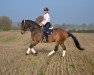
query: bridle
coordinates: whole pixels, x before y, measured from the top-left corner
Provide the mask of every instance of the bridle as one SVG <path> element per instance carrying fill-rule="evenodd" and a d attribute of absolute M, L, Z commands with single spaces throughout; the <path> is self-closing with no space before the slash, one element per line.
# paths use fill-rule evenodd
<path fill-rule="evenodd" d="M 23 30 L 25 31 L 26 30 L 25 26 L 26 24 L 26 20 L 23 20 Z"/>
<path fill-rule="evenodd" d="M 23 24 L 21 28 L 21 34 L 24 34 L 26 29 L 25 26 L 25 20 L 23 20 L 23 23 L 21 24 Z"/>
<path fill-rule="evenodd" d="M 42 27 L 38 26 L 40 27 L 34 27 L 34 24 L 32 23 L 33 24 L 31 28 L 30 24 L 29 22 L 29 25 L 27 21 L 29 20 L 23 20 L 22 25 L 22 30 L 25 31 L 26 31 L 27 27 L 29 28 L 31 32 L 32 32 L 37 29 Z M 32 20 L 32 22 L 33 22 L 33 21 Z"/>
<path fill-rule="evenodd" d="M 24 24 L 25 27 L 25 20 L 23 20 Z"/>

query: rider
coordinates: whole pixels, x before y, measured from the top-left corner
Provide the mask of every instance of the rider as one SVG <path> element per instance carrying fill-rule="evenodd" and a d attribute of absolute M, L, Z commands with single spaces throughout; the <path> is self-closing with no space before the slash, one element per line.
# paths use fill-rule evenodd
<path fill-rule="evenodd" d="M 43 26 L 44 35 L 45 41 L 46 42 L 48 42 L 48 35 L 49 29 L 51 26 L 50 20 L 50 16 L 48 12 L 49 12 L 49 10 L 46 6 L 46 8 L 44 8 L 44 17 L 43 21 L 38 25 Z"/>

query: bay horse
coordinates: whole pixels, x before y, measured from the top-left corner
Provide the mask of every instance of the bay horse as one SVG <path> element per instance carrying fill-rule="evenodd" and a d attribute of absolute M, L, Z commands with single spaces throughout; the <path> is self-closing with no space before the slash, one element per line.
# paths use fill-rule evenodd
<path fill-rule="evenodd" d="M 49 35 L 48 40 L 48 42 L 55 42 L 55 46 L 54 50 L 50 52 L 47 56 L 49 56 L 55 53 L 58 49 L 59 45 L 62 47 L 63 51 L 62 57 L 63 56 L 64 58 L 66 51 L 66 45 L 65 47 L 64 42 L 68 37 L 72 37 L 72 39 L 73 39 L 76 46 L 79 50 L 83 51 L 85 49 L 81 47 L 79 42 L 75 36 L 71 33 L 64 30 L 60 28 L 54 28 L 53 30 L 53 34 L 51 35 Z M 31 20 L 22 20 L 21 25 L 21 34 L 24 34 L 27 29 L 30 29 L 31 33 L 31 37 L 32 41 L 26 53 L 27 56 L 30 52 L 30 51 L 34 53 L 34 54 L 38 54 L 37 53 L 34 49 L 33 47 L 43 40 L 43 30 L 41 26 L 40 26 L 35 22 Z"/>

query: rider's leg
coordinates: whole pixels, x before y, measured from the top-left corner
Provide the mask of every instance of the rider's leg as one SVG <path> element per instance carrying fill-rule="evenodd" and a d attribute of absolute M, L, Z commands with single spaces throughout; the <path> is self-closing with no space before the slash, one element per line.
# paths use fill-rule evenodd
<path fill-rule="evenodd" d="M 48 34 L 45 32 L 44 31 L 45 42 L 48 42 Z"/>
<path fill-rule="evenodd" d="M 48 42 L 48 33 L 49 35 L 48 31 L 49 33 L 49 29 L 51 25 L 49 22 L 45 24 L 43 28 L 44 28 L 44 36 L 46 40 L 45 42 Z"/>

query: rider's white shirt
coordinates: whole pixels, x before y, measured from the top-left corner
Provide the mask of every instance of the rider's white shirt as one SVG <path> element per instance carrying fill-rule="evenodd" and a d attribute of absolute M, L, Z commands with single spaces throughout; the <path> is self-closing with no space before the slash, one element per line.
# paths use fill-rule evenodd
<path fill-rule="evenodd" d="M 50 22 L 50 17 L 49 13 L 47 13 L 44 15 L 44 19 L 41 23 L 44 25 L 48 22 Z"/>

